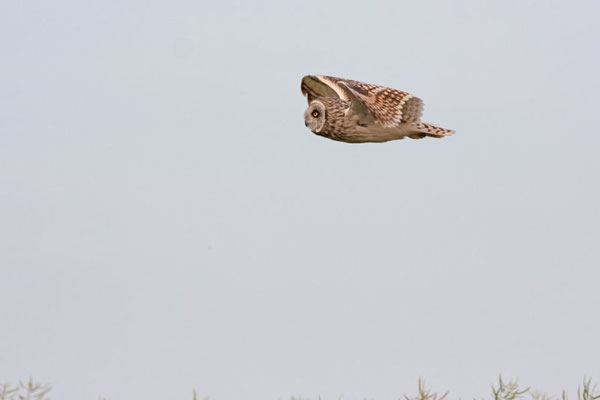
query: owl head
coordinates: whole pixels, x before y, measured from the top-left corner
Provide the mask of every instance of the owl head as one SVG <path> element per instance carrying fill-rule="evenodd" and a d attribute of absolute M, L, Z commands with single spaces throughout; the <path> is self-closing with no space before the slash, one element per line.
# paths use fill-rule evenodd
<path fill-rule="evenodd" d="M 344 124 L 346 111 L 349 107 L 350 103 L 342 99 L 329 97 L 320 97 L 310 102 L 305 112 L 305 125 L 314 133 L 321 136 L 332 137 L 339 134 Z"/>
<path fill-rule="evenodd" d="M 320 133 L 324 126 L 326 121 L 327 115 L 327 111 L 325 106 L 322 102 L 318 100 L 313 100 L 309 105 L 305 112 L 305 125 L 314 133 Z"/>

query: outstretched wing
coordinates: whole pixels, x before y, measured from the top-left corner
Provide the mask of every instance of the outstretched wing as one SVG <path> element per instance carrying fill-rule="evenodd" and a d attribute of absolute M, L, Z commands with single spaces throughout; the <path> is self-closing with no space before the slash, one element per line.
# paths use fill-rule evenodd
<path fill-rule="evenodd" d="M 423 111 L 423 101 L 409 93 L 385 87 L 365 83 L 357 81 L 345 80 L 344 82 L 348 88 L 356 93 L 356 96 L 360 98 L 373 116 L 375 122 L 379 125 L 386 128 L 393 128 L 398 126 L 403 122 L 419 122 Z"/>

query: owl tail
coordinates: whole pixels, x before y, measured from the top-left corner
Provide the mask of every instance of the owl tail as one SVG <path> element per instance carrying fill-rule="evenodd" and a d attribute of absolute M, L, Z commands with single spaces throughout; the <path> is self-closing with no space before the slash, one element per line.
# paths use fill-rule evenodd
<path fill-rule="evenodd" d="M 426 137 L 426 136 L 439 138 L 452 135 L 455 131 L 439 127 L 429 124 L 421 122 L 410 122 L 411 126 L 416 132 L 408 136 L 413 139 L 418 139 Z"/>

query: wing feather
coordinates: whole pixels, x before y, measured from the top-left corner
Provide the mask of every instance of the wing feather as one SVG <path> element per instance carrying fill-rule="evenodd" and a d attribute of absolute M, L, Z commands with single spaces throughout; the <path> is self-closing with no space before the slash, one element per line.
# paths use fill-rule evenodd
<path fill-rule="evenodd" d="M 396 127 L 403 122 L 415 122 L 420 120 L 423 110 L 423 101 L 409 93 L 381 86 L 355 81 L 344 81 L 351 90 L 354 90 L 363 101 L 373 116 L 376 123 L 383 127 L 390 128 Z"/>
<path fill-rule="evenodd" d="M 325 77 L 317 75 L 307 75 L 302 78 L 301 85 L 301 90 L 303 94 L 307 95 L 307 100 L 309 104 L 315 99 L 319 97 L 330 97 L 339 98 L 340 96 L 337 91 L 341 90 L 337 86 L 337 80 L 327 79 L 331 77 Z"/>
<path fill-rule="evenodd" d="M 363 99 L 353 90 L 349 87 L 345 81 L 341 81 L 337 83 L 344 91 L 346 96 L 350 101 L 350 115 L 355 118 L 357 123 L 364 126 L 372 124 L 374 122 L 374 118 L 372 113 Z"/>

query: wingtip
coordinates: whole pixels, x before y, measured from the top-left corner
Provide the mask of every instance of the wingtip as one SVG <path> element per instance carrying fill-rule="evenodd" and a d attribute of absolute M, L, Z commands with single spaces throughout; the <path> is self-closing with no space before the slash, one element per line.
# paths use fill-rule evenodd
<path fill-rule="evenodd" d="M 312 80 L 317 80 L 315 76 L 316 75 L 304 75 L 301 80 L 301 91 L 303 95 L 307 95 L 308 93 L 307 89 L 306 91 L 307 81 Z"/>

